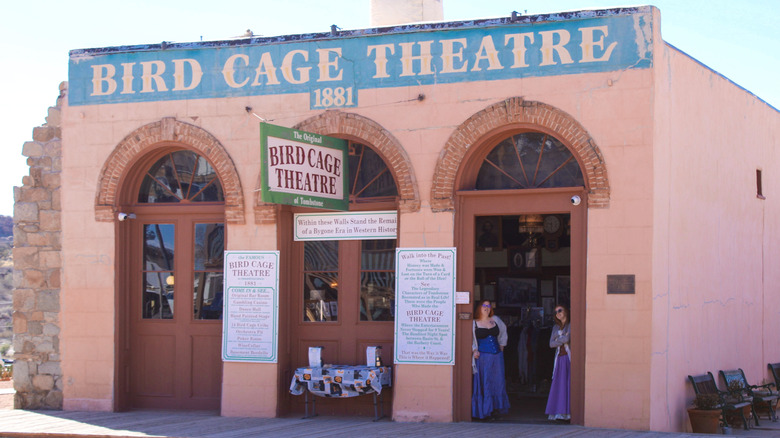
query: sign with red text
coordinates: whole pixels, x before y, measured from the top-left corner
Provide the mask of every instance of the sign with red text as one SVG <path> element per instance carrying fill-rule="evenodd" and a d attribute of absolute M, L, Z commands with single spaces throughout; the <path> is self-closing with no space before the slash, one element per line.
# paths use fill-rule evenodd
<path fill-rule="evenodd" d="M 261 153 L 262 201 L 272 203 L 344 211 L 348 210 L 349 195 L 348 184 L 348 153 L 346 140 L 292 129 L 261 122 L 260 127 Z"/>
<path fill-rule="evenodd" d="M 276 363 L 278 348 L 278 317 L 279 251 L 225 251 L 224 260 L 224 299 L 222 361 Z"/>
<path fill-rule="evenodd" d="M 396 303 L 394 360 L 395 364 L 413 364 L 454 365 L 455 349 L 455 286 L 456 248 L 397 248 L 396 253 Z"/>

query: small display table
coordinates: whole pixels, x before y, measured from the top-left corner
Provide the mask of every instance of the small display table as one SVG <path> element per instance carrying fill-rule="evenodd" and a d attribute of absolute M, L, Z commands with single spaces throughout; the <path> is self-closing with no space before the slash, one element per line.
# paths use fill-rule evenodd
<path fill-rule="evenodd" d="M 361 366 L 327 365 L 320 367 L 303 367 L 296 369 L 290 387 L 290 392 L 294 395 L 305 394 L 305 418 L 316 416 L 316 397 L 312 397 L 312 414 L 309 416 L 309 405 L 308 394 L 310 393 L 316 396 L 334 398 L 342 398 L 373 394 L 374 400 L 375 421 L 384 417 L 384 411 L 381 396 L 382 388 L 392 384 L 391 367 L 387 366 Z M 378 395 L 381 409 L 381 416 L 377 408 Z"/>

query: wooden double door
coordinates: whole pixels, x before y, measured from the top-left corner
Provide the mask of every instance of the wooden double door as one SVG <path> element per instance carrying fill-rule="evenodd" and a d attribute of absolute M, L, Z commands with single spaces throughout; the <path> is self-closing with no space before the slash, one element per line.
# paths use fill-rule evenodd
<path fill-rule="evenodd" d="M 290 353 L 291 369 L 309 365 L 308 348 L 314 346 L 323 346 L 322 359 L 324 364 L 366 365 L 366 346 L 381 346 L 383 362 L 390 366 L 393 356 L 394 311 L 394 266 L 395 240 L 296 241 L 292 246 L 291 294 L 288 318 L 291 323 Z M 317 398 L 317 411 L 321 414 L 374 416 L 372 399 L 365 397 L 356 397 L 352 399 L 337 399 Z M 304 412 L 303 397 L 290 397 L 291 412 Z M 388 389 L 382 392 L 386 414 L 392 405 L 392 389 Z"/>
<path fill-rule="evenodd" d="M 222 270 L 224 243 L 224 215 L 220 212 L 210 213 L 201 211 L 188 214 L 180 208 L 162 212 L 159 207 L 145 214 L 141 208 L 130 224 L 127 287 L 124 316 L 128 327 L 122 344 L 125 349 L 122 362 L 126 393 L 125 406 L 131 408 L 218 410 L 220 406 L 222 370 L 221 352 L 222 314 Z"/>

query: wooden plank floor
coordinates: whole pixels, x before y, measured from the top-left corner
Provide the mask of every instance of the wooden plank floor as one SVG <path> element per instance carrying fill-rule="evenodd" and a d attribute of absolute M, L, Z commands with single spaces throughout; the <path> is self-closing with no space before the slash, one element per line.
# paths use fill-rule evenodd
<path fill-rule="evenodd" d="M 419 436 L 449 438 L 472 438 L 482 436 L 511 437 L 642 438 L 659 437 L 703 437 L 698 435 L 588 428 L 578 426 L 554 424 L 476 423 L 398 423 L 387 420 L 373 422 L 366 418 L 317 417 L 305 420 L 296 418 L 274 419 L 221 417 L 212 413 L 141 411 L 116 413 L 101 412 L 0 410 L 0 436 L 5 437 L 126 437 L 143 437 L 232 438 L 269 436 L 278 437 L 414 437 Z M 761 423 L 761 427 L 749 431 L 733 430 L 734 435 L 750 437 L 780 437 L 780 423 L 773 423 L 766 420 Z"/>

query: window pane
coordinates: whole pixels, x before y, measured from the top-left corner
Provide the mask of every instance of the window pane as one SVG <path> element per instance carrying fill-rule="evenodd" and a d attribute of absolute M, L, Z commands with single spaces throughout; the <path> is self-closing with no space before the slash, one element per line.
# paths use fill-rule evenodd
<path fill-rule="evenodd" d="M 303 296 L 304 300 L 303 317 L 304 321 L 338 321 L 338 268 L 339 248 L 338 241 L 313 241 L 304 243 L 304 285 Z"/>
<path fill-rule="evenodd" d="M 397 189 L 392 175 L 384 161 L 379 155 L 370 148 L 360 144 L 354 143 L 350 143 L 350 149 L 349 162 L 350 194 L 354 197 L 361 198 L 392 197 L 397 195 Z"/>
<path fill-rule="evenodd" d="M 303 317 L 304 321 L 337 321 L 338 317 L 338 272 L 313 272 L 304 274 L 304 302 Z"/>
<path fill-rule="evenodd" d="M 208 224 L 196 224 L 195 229 L 194 246 L 195 250 L 194 263 L 194 270 L 222 270 L 224 255 L 224 224 L 220 223 L 210 223 Z"/>
<path fill-rule="evenodd" d="M 338 271 L 338 241 L 309 241 L 304 243 L 304 271 Z"/>
<path fill-rule="evenodd" d="M 148 175 L 147 174 L 144 178 L 139 191 L 138 202 L 141 203 L 162 203 L 179 202 L 179 198 L 162 184 Z"/>
<path fill-rule="evenodd" d="M 190 201 L 195 202 L 220 202 L 224 201 L 223 193 L 221 185 L 218 179 L 214 178 L 205 188 L 200 188 L 196 191 L 191 192 L 191 196 Z M 196 190 L 194 187 L 193 190 Z"/>
<path fill-rule="evenodd" d="M 170 271 L 174 270 L 174 260 L 175 228 L 174 224 L 144 224 L 144 243 L 143 250 L 144 270 L 151 271 L 163 270 Z"/>
<path fill-rule="evenodd" d="M 160 272 L 148 272 L 144 273 L 144 287 L 142 303 L 143 306 L 142 313 L 144 319 L 172 319 L 174 310 L 173 293 L 174 283 L 173 278 L 173 272 L 158 271 Z"/>
<path fill-rule="evenodd" d="M 396 239 L 383 239 L 381 240 L 363 240 L 361 243 L 361 269 L 366 270 L 394 270 L 395 253 L 396 243 Z"/>
<path fill-rule="evenodd" d="M 179 185 L 179 179 L 177 175 L 170 155 L 166 155 L 150 167 L 139 195 L 139 201 L 144 202 L 177 202 L 184 196 Z"/>
<path fill-rule="evenodd" d="M 505 139 L 489 152 L 478 173 L 475 188 L 480 190 L 564 187 L 580 187 L 585 185 L 579 164 L 565 145 L 550 135 L 534 132 L 527 132 Z"/>
<path fill-rule="evenodd" d="M 138 201 L 142 203 L 160 203 L 179 202 L 184 199 L 194 202 L 224 202 L 223 190 L 215 170 L 205 158 L 191 151 L 177 151 L 163 157 L 150 167 L 141 185 L 138 195 Z"/>
<path fill-rule="evenodd" d="M 394 288 L 395 280 L 393 272 L 361 272 L 361 279 L 360 321 L 393 321 L 394 317 L 395 293 Z"/>
<path fill-rule="evenodd" d="M 361 274 L 360 321 L 393 321 L 395 285 L 394 269 L 396 240 L 365 240 L 361 242 Z"/>
<path fill-rule="evenodd" d="M 195 225 L 194 246 L 194 261 L 193 304 L 194 320 L 213 319 L 217 320 L 222 319 L 223 285 L 224 223 L 201 223 Z"/>
<path fill-rule="evenodd" d="M 194 319 L 207 319 L 222 320 L 223 298 L 223 272 L 194 272 Z"/>

